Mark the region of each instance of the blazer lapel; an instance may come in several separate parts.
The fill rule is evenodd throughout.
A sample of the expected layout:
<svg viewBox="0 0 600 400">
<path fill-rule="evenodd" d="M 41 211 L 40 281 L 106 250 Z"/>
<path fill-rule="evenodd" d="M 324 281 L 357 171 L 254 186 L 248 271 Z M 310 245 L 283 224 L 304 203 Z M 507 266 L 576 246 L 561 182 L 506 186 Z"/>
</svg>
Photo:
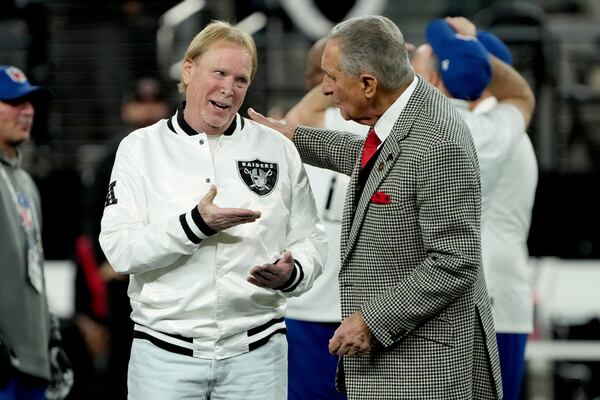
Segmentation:
<svg viewBox="0 0 600 400">
<path fill-rule="evenodd" d="M 356 189 L 360 167 L 360 158 L 356 161 L 347 192 L 342 221 L 342 250 L 341 263 L 343 267 L 354 246 L 359 233 L 372 196 L 393 167 L 401 155 L 401 142 L 408 135 L 420 108 L 423 100 L 424 83 L 419 76 L 419 81 L 410 100 L 396 121 L 390 134 L 383 144 L 380 152 L 367 179 L 360 198 L 356 200 Z"/>
</svg>

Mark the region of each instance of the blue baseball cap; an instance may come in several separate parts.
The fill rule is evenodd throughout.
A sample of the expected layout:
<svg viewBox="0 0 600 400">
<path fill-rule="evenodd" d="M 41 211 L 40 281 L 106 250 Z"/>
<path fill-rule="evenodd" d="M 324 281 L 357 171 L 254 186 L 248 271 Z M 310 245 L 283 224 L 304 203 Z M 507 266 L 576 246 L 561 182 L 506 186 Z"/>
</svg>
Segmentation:
<svg viewBox="0 0 600 400">
<path fill-rule="evenodd" d="M 8 65 L 0 65 L 0 101 L 7 101 L 14 100 L 26 97 L 30 97 L 42 100 L 50 100 L 53 96 L 52 92 L 48 89 L 44 87 L 31 85 L 26 76 L 19 68 Z"/>
<path fill-rule="evenodd" d="M 492 75 L 488 50 L 476 39 L 457 34 L 449 24 L 444 19 L 436 19 L 429 24 L 426 29 L 426 37 L 438 58 L 441 77 L 447 90 L 455 98 L 467 100 L 474 100 L 480 97 L 483 91 L 489 83 Z"/>
<path fill-rule="evenodd" d="M 490 32 L 484 31 L 477 31 L 477 38 L 489 52 L 502 61 L 508 65 L 512 65 L 512 56 L 510 51 L 506 44 L 494 34 Z"/>
</svg>

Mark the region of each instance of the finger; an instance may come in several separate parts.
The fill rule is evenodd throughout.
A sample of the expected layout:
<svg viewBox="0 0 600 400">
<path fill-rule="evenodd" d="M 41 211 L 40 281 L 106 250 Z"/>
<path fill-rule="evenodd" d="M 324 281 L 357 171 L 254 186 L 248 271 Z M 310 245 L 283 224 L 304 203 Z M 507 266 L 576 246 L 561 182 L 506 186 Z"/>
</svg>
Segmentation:
<svg viewBox="0 0 600 400">
<path fill-rule="evenodd" d="M 263 273 L 263 275 L 271 277 L 271 279 L 275 279 L 280 277 L 286 270 L 285 270 L 278 266 L 274 264 L 264 264 L 261 271 L 259 272 Z"/>
<path fill-rule="evenodd" d="M 223 215 L 229 218 L 231 217 L 246 218 L 252 218 L 256 219 L 261 217 L 261 211 L 239 208 L 226 208 L 222 209 Z"/>
<path fill-rule="evenodd" d="M 260 113 L 256 112 L 253 108 L 248 108 L 248 114 L 251 119 L 262 124 L 264 124 L 269 121 L 268 120 L 265 116 Z"/>
<path fill-rule="evenodd" d="M 265 284 L 269 284 L 275 275 L 272 274 L 267 271 L 266 271 L 261 267 L 255 267 L 250 270 L 249 274 L 259 281 Z"/>
<path fill-rule="evenodd" d="M 272 280 L 272 275 L 266 274 L 265 271 L 261 271 L 253 274 L 253 276 L 257 278 L 259 280 L 264 284 L 266 285 L 270 285 Z"/>
<path fill-rule="evenodd" d="M 279 128 L 287 126 L 280 121 L 270 117 L 265 116 L 262 114 L 257 112 L 252 108 L 248 108 L 248 114 L 254 121 L 272 128 L 279 130 Z"/>
<path fill-rule="evenodd" d="M 280 260 L 281 261 L 288 264 L 292 262 L 292 258 L 291 253 L 289 250 L 286 250 L 283 254 Z"/>
<path fill-rule="evenodd" d="M 259 281 L 264 282 L 267 280 L 264 276 L 260 266 L 256 266 L 252 268 L 251 268 L 249 272 L 248 271 L 248 276 L 252 276 L 255 279 Z"/>
<path fill-rule="evenodd" d="M 263 285 L 254 277 L 250 275 L 250 276 L 247 277 L 247 282 L 248 282 L 256 286 L 263 287 Z"/>
<path fill-rule="evenodd" d="M 238 219 L 240 220 L 235 220 L 231 221 L 231 220 L 224 224 L 227 228 L 229 228 L 243 224 L 251 223 L 255 221 L 255 219 Z"/>
<path fill-rule="evenodd" d="M 351 354 L 351 347 L 349 344 L 345 343 L 341 343 L 338 349 L 337 350 L 337 354 L 341 356 L 350 356 L 354 354 Z"/>
<path fill-rule="evenodd" d="M 262 287 L 264 287 L 268 284 L 258 275 L 254 274 L 250 274 L 247 278 L 247 281 L 257 286 Z"/>
<path fill-rule="evenodd" d="M 269 289 L 273 288 L 274 284 L 273 282 L 267 279 L 262 275 L 258 274 L 251 274 L 253 275 L 248 276 L 253 278 L 252 282 L 257 286 L 264 288 L 269 288 Z"/>
<path fill-rule="evenodd" d="M 363 353 L 368 349 L 364 347 L 364 343 L 355 344 L 357 343 L 355 343 L 349 348 L 348 355 L 352 356 L 359 355 Z"/>
<path fill-rule="evenodd" d="M 331 354 L 336 355 L 341 343 L 336 337 L 335 334 L 329 341 L 328 345 L 328 349 L 330 353 Z"/>
<path fill-rule="evenodd" d="M 256 220 L 257 219 L 253 216 L 223 216 L 218 220 L 224 224 L 230 224 L 228 223 L 235 224 L 248 222 L 252 222 Z"/>
<path fill-rule="evenodd" d="M 277 269 L 271 264 L 266 264 L 262 266 L 261 266 L 259 270 L 257 272 L 261 274 L 261 276 L 263 276 L 271 280 L 271 279 L 275 278 L 279 276 L 279 269 Z"/>
<path fill-rule="evenodd" d="M 205 196 L 204 197 L 205 200 L 209 203 L 213 203 L 214 200 L 217 194 L 217 189 L 215 185 L 213 184 L 212 184 L 209 189 L 209 190 Z"/>
<path fill-rule="evenodd" d="M 227 215 L 238 216 L 253 216 L 260 215 L 260 212 L 258 211 L 242 208 L 224 208 L 223 210 Z"/>
</svg>

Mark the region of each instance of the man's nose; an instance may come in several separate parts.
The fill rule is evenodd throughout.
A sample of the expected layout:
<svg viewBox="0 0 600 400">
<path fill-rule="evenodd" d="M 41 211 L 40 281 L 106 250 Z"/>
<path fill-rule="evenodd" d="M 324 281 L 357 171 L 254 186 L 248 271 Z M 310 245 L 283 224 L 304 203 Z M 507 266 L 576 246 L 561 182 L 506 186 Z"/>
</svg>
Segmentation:
<svg viewBox="0 0 600 400">
<path fill-rule="evenodd" d="M 225 78 L 222 82 L 221 89 L 221 93 L 225 94 L 226 95 L 231 95 L 233 92 L 234 85 L 235 83 L 233 77 Z"/>
<path fill-rule="evenodd" d="M 25 101 L 19 105 L 20 108 L 22 113 L 30 114 L 33 115 L 34 113 L 34 109 L 33 104 L 29 101 Z"/>
</svg>

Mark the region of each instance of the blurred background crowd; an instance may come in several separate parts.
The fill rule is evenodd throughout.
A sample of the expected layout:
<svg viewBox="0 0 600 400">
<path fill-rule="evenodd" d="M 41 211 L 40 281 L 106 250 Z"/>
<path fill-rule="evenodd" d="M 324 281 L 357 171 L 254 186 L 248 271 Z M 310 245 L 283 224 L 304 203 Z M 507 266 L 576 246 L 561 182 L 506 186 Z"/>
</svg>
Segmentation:
<svg viewBox="0 0 600 400">
<path fill-rule="evenodd" d="M 131 334 L 125 289 L 127 281 L 102 267 L 104 259 L 95 244 L 116 145 L 128 132 L 170 115 L 181 100 L 176 88 L 180 61 L 188 41 L 212 19 L 225 19 L 252 33 L 258 47 L 259 68 L 241 111 L 250 106 L 278 118 L 305 94 L 304 75 L 307 53 L 312 44 L 338 22 L 352 15 L 383 14 L 397 22 L 407 41 L 416 45 L 424 41 L 424 26 L 434 18 L 460 14 L 499 36 L 511 49 L 515 68 L 527 78 L 537 97 L 537 108 L 528 131 L 537 155 L 540 174 L 529 240 L 532 280 L 536 290 L 536 328 L 530 341 L 523 399 L 600 399 L 600 301 L 595 287 L 600 280 L 600 196 L 596 188 L 600 171 L 600 1 L 596 0 L 422 0 L 417 2 L 382 0 L 201 0 L 169 1 L 107 0 L 99 2 L 82 2 L 71 0 L 3 0 L 0 15 L 0 63 L 21 67 L 32 83 L 50 87 L 57 97 L 46 110 L 36 109 L 32 140 L 25 149 L 25 168 L 32 173 L 41 192 L 43 208 L 43 237 L 52 306 L 62 319 L 64 335 L 75 368 L 76 386 L 70 399 L 119 398 L 125 378 L 122 371 Z"/>
</svg>

